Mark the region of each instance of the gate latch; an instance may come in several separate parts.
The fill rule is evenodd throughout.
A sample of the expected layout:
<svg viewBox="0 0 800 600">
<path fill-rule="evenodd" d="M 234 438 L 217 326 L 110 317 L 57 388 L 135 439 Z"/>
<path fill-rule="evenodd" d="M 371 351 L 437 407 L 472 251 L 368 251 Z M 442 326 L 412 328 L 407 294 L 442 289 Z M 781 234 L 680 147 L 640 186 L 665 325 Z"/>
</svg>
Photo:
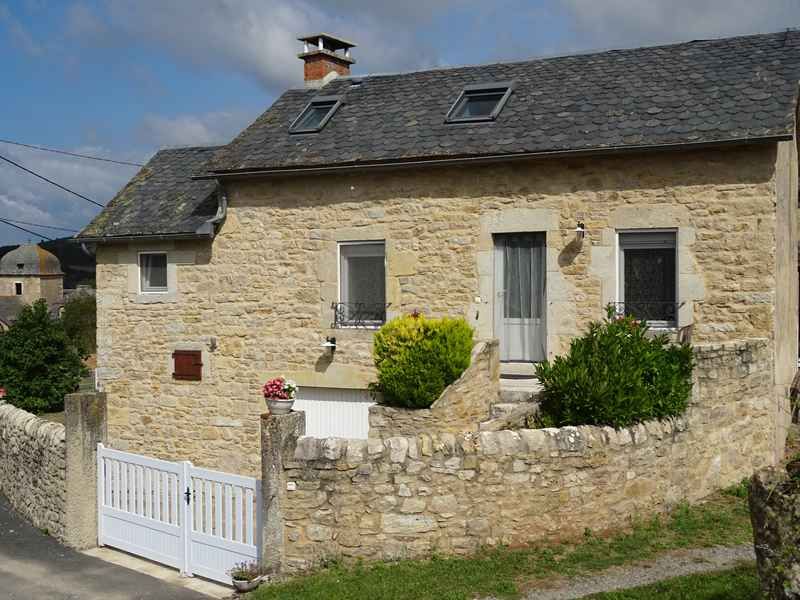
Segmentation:
<svg viewBox="0 0 800 600">
<path fill-rule="evenodd" d="M 187 486 L 184 496 L 185 496 L 186 504 L 189 505 L 191 501 L 191 495 L 192 495 L 190 490 Z"/>
</svg>

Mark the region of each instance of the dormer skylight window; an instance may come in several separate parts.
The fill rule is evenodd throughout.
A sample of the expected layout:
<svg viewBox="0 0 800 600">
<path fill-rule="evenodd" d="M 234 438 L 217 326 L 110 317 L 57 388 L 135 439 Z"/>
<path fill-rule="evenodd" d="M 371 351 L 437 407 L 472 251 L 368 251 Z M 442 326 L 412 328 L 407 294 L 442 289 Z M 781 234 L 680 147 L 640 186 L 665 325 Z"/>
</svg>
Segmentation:
<svg viewBox="0 0 800 600">
<path fill-rule="evenodd" d="M 471 85 L 465 87 L 448 113 L 446 122 L 451 123 L 489 121 L 496 119 L 505 104 L 513 89 L 513 85 L 510 81 L 494 83 Z"/>
<path fill-rule="evenodd" d="M 340 96 L 325 96 L 315 98 L 307 105 L 300 114 L 290 126 L 290 133 L 312 133 L 320 131 L 327 123 L 341 104 Z"/>
</svg>

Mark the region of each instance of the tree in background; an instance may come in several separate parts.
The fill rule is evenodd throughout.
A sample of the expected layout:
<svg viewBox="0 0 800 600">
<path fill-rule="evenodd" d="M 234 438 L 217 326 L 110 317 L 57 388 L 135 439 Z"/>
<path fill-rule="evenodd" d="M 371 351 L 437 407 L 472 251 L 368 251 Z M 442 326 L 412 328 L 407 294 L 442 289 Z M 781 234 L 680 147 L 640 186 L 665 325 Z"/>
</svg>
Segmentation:
<svg viewBox="0 0 800 600">
<path fill-rule="evenodd" d="M 33 304 L 24 308 L 10 328 L 0 336 L 0 386 L 6 389 L 6 400 L 19 408 L 34 413 L 55 412 L 63 409 L 64 396 L 77 390 L 82 376 L 85 370 L 82 361 L 85 356 L 72 342 L 61 321 L 50 316 L 46 302 L 39 300 Z"/>
<path fill-rule="evenodd" d="M 85 355 L 90 355 L 96 353 L 96 301 L 94 295 L 84 294 L 78 294 L 67 301 L 63 309 L 61 320 L 68 336 L 76 347 Z"/>
</svg>

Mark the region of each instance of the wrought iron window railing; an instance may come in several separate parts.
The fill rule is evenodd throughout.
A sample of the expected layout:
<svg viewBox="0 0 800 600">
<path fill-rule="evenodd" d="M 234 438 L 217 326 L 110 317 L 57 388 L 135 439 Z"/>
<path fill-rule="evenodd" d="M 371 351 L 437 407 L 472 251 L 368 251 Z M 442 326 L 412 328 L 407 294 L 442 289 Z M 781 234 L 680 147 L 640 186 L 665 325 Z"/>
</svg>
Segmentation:
<svg viewBox="0 0 800 600">
<path fill-rule="evenodd" d="M 333 303 L 332 307 L 334 314 L 333 328 L 376 328 L 385 323 L 388 304 L 381 304 L 357 303 Z"/>
<path fill-rule="evenodd" d="M 673 326 L 677 323 L 677 319 L 679 304 L 674 302 L 628 301 L 615 303 L 616 315 L 632 316 L 637 319 L 656 325 L 669 326 Z"/>
</svg>

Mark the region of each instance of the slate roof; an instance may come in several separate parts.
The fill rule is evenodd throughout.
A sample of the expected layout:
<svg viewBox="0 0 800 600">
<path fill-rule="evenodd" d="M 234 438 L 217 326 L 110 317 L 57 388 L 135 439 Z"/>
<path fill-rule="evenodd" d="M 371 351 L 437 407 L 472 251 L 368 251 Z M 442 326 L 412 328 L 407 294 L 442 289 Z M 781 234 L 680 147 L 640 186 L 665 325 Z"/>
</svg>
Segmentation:
<svg viewBox="0 0 800 600">
<path fill-rule="evenodd" d="M 190 147 L 186 148 L 161 150 L 145 165 L 76 238 L 111 238 L 115 237 L 194 234 L 201 225 L 215 216 L 218 204 L 215 192 L 216 182 L 192 180 L 192 176 L 205 170 L 206 163 L 218 147 Z"/>
<path fill-rule="evenodd" d="M 495 155 L 587 151 L 788 137 L 792 135 L 800 69 L 800 31 L 783 32 L 516 62 L 354 78 L 338 78 L 320 89 L 294 89 L 286 92 L 246 130 L 214 156 L 209 170 L 218 173 Z M 445 116 L 465 85 L 513 80 L 516 88 L 495 122 L 446 125 Z M 289 126 L 310 99 L 318 95 L 341 95 L 344 103 L 320 133 L 289 134 Z"/>
</svg>

